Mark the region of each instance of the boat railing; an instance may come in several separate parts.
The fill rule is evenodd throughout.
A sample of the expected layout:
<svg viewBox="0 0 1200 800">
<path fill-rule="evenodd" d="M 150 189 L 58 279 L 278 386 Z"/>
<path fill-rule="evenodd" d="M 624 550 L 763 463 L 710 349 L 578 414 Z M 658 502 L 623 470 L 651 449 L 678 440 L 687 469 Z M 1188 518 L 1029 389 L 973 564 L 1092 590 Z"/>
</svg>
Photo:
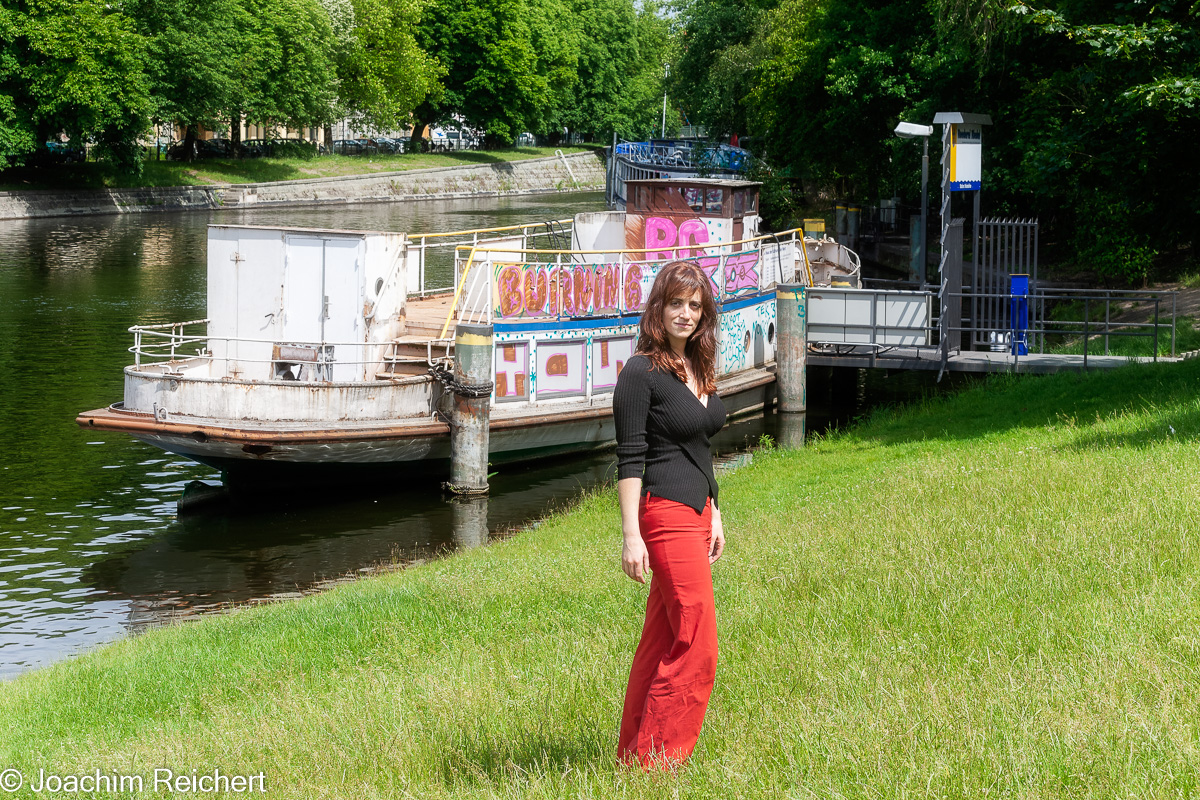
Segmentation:
<svg viewBox="0 0 1200 800">
<path fill-rule="evenodd" d="M 709 276 L 714 297 L 720 303 L 752 295 L 796 278 L 799 258 L 801 275 L 811 278 L 802 243 L 802 229 L 793 229 L 779 233 L 713 245 L 693 244 L 612 250 L 510 249 L 500 254 L 477 245 L 460 245 L 461 276 L 440 335 L 446 338 L 454 322 L 491 324 L 497 319 L 573 319 L 622 316 L 641 312 L 645 294 L 661 266 L 676 259 L 695 260 Z"/>
<path fill-rule="evenodd" d="M 622 142 L 617 145 L 617 154 L 639 162 L 665 166 L 686 167 L 696 167 L 692 157 L 693 148 L 689 146 L 675 145 L 659 145 L 642 142 Z"/>
<path fill-rule="evenodd" d="M 727 144 L 684 141 L 675 141 L 667 143 L 639 142 L 621 142 L 617 144 L 616 153 L 634 162 L 666 167 L 743 173 L 751 167 L 752 155 L 747 151 Z"/>
<path fill-rule="evenodd" d="M 151 359 L 150 363 L 171 362 L 176 361 L 185 347 L 201 344 L 203 346 L 187 357 L 206 357 L 208 337 L 206 333 L 199 334 L 187 333 L 186 329 L 196 326 L 209 324 L 208 318 L 181 322 L 133 326 L 127 330 L 134 335 L 134 345 L 128 349 L 134 355 L 135 367 L 141 367 L 144 359 Z"/>
<path fill-rule="evenodd" d="M 570 237 L 573 226 L 572 218 L 440 233 L 412 234 L 408 235 L 408 252 L 417 254 L 416 263 L 418 272 L 417 291 L 408 293 L 413 297 L 422 297 L 432 294 L 443 293 L 454 289 L 460 278 L 457 267 L 447 280 L 433 281 L 427 272 L 428 256 L 442 252 L 447 253 L 447 261 L 461 246 L 475 246 L 483 243 L 499 241 L 518 243 L 523 248 L 531 247 L 540 240 L 556 242 L 564 235 Z"/>
<path fill-rule="evenodd" d="M 287 364 L 299 367 L 309 366 L 304 379 L 293 376 L 287 380 L 329 380 L 334 365 L 361 367 L 381 364 L 396 347 L 395 341 L 306 341 L 248 337 L 224 337 L 210 335 L 205 328 L 191 330 L 198 326 L 207 326 L 209 319 L 182 322 L 135 326 L 128 329 L 134 336 L 134 343 L 128 350 L 134 355 L 134 369 L 139 370 L 146 367 L 180 366 L 183 362 L 199 360 L 210 362 L 216 359 L 212 348 L 217 342 L 226 345 L 223 359 L 244 364 L 273 364 L 285 371 Z M 229 346 L 242 344 L 253 345 L 271 345 L 270 357 L 253 357 Z M 435 357 L 433 350 L 443 345 L 448 353 L 449 343 L 435 340 L 429 343 L 427 360 L 431 363 Z M 347 352 L 355 357 L 346 357 Z M 167 370 L 168 374 L 177 370 Z"/>
</svg>

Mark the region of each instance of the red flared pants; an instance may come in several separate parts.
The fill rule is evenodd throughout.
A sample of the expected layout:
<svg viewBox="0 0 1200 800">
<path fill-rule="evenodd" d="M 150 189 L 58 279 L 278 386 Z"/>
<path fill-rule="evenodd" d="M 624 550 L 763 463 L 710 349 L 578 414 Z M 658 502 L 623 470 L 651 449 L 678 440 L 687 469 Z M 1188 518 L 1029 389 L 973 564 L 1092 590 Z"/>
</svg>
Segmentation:
<svg viewBox="0 0 1200 800">
<path fill-rule="evenodd" d="M 618 758 L 626 763 L 661 764 L 682 763 L 691 755 L 697 741 L 714 684 L 718 650 L 714 595 L 708 554 L 711 541 L 711 499 L 701 515 L 686 505 L 661 498 L 643 496 L 639 509 L 640 531 L 648 551 L 652 577 L 642 635 L 634 657 L 626 695 L 618 745 Z"/>
</svg>

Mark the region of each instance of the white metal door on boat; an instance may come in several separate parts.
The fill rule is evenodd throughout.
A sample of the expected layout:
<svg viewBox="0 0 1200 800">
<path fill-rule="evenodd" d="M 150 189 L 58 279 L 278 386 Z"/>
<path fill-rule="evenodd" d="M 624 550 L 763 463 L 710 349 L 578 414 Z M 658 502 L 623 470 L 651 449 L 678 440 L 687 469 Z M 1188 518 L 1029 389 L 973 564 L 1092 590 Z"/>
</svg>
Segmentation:
<svg viewBox="0 0 1200 800">
<path fill-rule="evenodd" d="M 288 236 L 286 242 L 287 257 L 284 281 L 284 316 L 279 336 L 282 343 L 317 346 L 319 366 L 314 366 L 316 379 L 344 381 L 360 379 L 363 371 L 361 361 L 363 332 L 361 271 L 363 241 L 357 237 L 336 237 Z"/>
<path fill-rule="evenodd" d="M 364 352 L 364 300 L 362 275 L 365 243 L 361 238 L 333 238 L 325 240 L 324 279 L 324 292 L 326 307 L 324 322 L 324 341 L 335 344 L 335 361 L 333 369 L 333 381 L 363 380 L 364 370 L 363 360 Z"/>
<path fill-rule="evenodd" d="M 271 231 L 238 231 L 237 250 L 229 256 L 226 265 L 233 293 L 232 302 L 232 338 L 228 345 L 229 373 L 235 376 L 259 380 L 270 377 L 271 341 L 277 328 L 277 316 L 281 306 L 281 279 L 282 264 L 278 235 Z M 210 308 L 214 308 L 210 292 Z"/>
</svg>

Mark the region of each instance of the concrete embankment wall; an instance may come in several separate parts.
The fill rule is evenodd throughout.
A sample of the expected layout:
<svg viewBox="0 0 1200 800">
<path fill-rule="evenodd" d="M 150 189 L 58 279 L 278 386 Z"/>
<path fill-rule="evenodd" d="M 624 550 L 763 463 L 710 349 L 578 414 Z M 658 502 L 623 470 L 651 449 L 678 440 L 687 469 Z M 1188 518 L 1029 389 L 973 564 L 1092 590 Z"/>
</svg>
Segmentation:
<svg viewBox="0 0 1200 800">
<path fill-rule="evenodd" d="M 476 165 L 435 168 L 375 174 L 266 183 L 108 190 L 0 192 L 0 219 L 239 208 L 272 206 L 444 199 L 604 188 L 606 163 L 598 153 L 578 153 L 573 155 Z"/>
</svg>

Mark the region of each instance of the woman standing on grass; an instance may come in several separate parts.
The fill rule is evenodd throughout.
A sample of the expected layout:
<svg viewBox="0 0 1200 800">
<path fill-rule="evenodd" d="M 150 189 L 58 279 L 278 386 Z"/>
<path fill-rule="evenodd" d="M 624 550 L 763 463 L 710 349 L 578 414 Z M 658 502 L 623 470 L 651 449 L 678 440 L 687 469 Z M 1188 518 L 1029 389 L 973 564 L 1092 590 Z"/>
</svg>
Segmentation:
<svg viewBox="0 0 1200 800">
<path fill-rule="evenodd" d="M 695 263 L 677 260 L 663 267 L 652 286 L 641 321 L 637 352 L 620 371 L 613 401 L 617 440 L 618 486 L 624 539 L 622 566 L 629 578 L 644 584 L 646 572 L 653 572 L 642 635 L 631 668 L 618 742 L 618 759 L 631 764 L 672 766 L 685 762 L 695 747 L 713 687 L 718 650 L 711 566 L 723 552 L 724 538 L 708 439 L 726 423 L 726 411 L 715 391 L 717 311 L 707 276 Z"/>
</svg>

